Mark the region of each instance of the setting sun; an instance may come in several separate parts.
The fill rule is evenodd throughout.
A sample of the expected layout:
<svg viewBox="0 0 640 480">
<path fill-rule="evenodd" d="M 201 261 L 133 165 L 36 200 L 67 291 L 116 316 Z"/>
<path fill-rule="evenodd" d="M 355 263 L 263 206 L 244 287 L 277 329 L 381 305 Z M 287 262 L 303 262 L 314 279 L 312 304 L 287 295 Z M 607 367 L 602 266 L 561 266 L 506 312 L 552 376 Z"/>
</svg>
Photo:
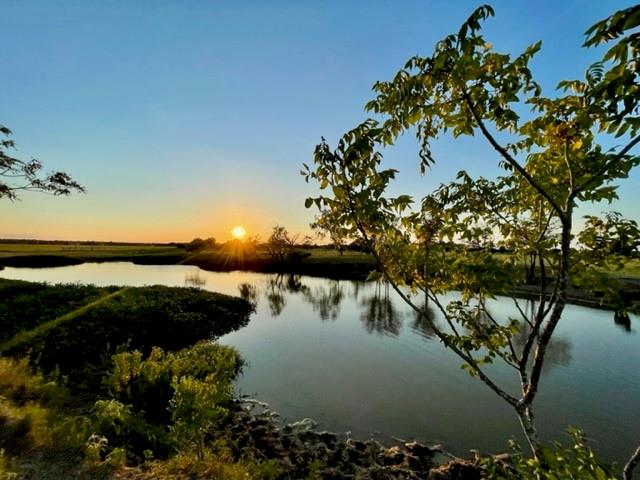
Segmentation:
<svg viewBox="0 0 640 480">
<path fill-rule="evenodd" d="M 243 227 L 239 225 L 232 228 L 231 232 L 232 236 L 236 239 L 240 240 L 246 235 L 246 231 L 244 227 Z"/>
</svg>

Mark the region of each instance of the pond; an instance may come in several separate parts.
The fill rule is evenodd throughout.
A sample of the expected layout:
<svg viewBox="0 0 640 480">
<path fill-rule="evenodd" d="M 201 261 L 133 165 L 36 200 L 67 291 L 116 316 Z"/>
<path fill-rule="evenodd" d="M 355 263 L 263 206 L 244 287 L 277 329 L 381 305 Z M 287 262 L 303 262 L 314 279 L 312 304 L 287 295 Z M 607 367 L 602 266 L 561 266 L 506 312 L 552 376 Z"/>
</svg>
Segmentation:
<svg viewBox="0 0 640 480">
<path fill-rule="evenodd" d="M 237 384 L 238 391 L 269 404 L 288 423 L 310 417 L 319 423 L 319 428 L 366 438 L 373 436 L 385 442 L 393 437 L 442 444 L 447 450 L 461 454 L 473 448 L 486 452 L 504 451 L 510 436 L 522 441 L 517 420 L 512 410 L 489 389 L 460 368 L 461 361 L 444 347 L 393 291 L 377 284 L 297 276 L 283 276 L 241 272 L 209 272 L 190 265 L 151 266 L 120 262 L 37 269 L 4 268 L 0 277 L 55 283 L 92 283 L 98 285 L 145 285 L 192 286 L 253 299 L 258 306 L 247 327 L 222 337 L 219 342 L 237 347 L 249 364 Z M 613 312 L 568 305 L 551 345 L 535 406 L 541 437 L 560 440 L 567 425 L 580 426 L 592 441 L 592 445 L 604 460 L 624 460 L 640 441 L 640 320 L 633 316 L 628 324 L 615 324 Z M 489 305 L 494 315 L 514 315 L 513 301 L 500 298 Z M 490 372 L 515 391 L 517 385 L 511 371 L 494 365 Z"/>
</svg>

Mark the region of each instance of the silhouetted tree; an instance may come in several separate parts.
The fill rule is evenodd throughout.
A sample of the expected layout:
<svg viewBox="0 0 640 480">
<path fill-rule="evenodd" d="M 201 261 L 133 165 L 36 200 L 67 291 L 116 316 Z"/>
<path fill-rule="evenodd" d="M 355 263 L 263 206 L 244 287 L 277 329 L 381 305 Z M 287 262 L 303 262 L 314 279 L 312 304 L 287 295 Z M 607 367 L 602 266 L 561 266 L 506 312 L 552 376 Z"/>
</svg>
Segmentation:
<svg viewBox="0 0 640 480">
<path fill-rule="evenodd" d="M 28 161 L 19 160 L 7 154 L 8 150 L 15 149 L 15 143 L 10 138 L 11 130 L 0 124 L 0 133 L 4 138 L 0 143 L 0 199 L 5 198 L 16 200 L 20 191 L 35 191 L 47 193 L 54 195 L 70 195 L 73 191 L 85 192 L 85 188 L 64 172 L 52 172 L 42 175 L 43 164 L 34 158 Z"/>
<path fill-rule="evenodd" d="M 278 263 L 283 263 L 290 258 L 293 253 L 297 239 L 297 235 L 290 235 L 286 228 L 280 225 L 274 226 L 271 234 L 265 245 L 265 248 L 269 256 Z"/>
<path fill-rule="evenodd" d="M 185 248 L 188 252 L 201 250 L 205 248 L 212 248 L 216 246 L 216 239 L 211 237 L 206 239 L 196 238 L 192 240 L 192 241 L 185 245 Z"/>
</svg>

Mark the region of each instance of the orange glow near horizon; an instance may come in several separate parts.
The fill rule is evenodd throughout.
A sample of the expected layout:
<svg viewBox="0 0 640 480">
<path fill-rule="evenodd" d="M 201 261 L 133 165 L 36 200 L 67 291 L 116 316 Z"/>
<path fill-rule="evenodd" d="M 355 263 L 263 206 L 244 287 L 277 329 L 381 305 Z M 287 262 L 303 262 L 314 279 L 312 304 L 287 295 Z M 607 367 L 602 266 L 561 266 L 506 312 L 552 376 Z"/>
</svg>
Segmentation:
<svg viewBox="0 0 640 480">
<path fill-rule="evenodd" d="M 241 240 L 247 234 L 246 230 L 243 226 L 237 225 L 231 230 L 231 233 L 234 239 Z"/>
</svg>

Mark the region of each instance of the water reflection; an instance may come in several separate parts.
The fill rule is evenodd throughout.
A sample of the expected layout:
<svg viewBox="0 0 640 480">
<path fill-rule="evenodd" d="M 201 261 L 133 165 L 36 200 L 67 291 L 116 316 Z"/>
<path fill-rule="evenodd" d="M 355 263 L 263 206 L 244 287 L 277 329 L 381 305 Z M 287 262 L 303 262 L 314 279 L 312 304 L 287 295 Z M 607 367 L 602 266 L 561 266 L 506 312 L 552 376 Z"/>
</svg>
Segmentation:
<svg viewBox="0 0 640 480">
<path fill-rule="evenodd" d="M 333 280 L 328 282 L 327 286 L 317 286 L 312 289 L 307 287 L 303 292 L 303 299 L 312 306 L 313 311 L 317 313 L 322 321 L 332 320 L 336 320 L 340 312 L 340 305 L 345 296 L 343 288 L 338 281 Z"/>
<path fill-rule="evenodd" d="M 286 301 L 284 295 L 277 291 L 272 289 L 265 292 L 265 297 L 268 303 L 272 317 L 276 317 L 280 315 L 284 309 L 286 305 Z"/>
<path fill-rule="evenodd" d="M 438 316 L 434 307 L 426 303 L 422 305 L 419 312 L 412 310 L 403 310 L 404 304 L 397 306 L 390 292 L 389 284 L 383 282 L 369 285 L 363 282 L 351 281 L 324 280 L 311 286 L 305 284 L 303 276 L 292 274 L 274 274 L 266 277 L 262 293 L 255 284 L 242 283 L 237 286 L 240 296 L 256 307 L 261 293 L 265 299 L 272 317 L 276 317 L 282 314 L 287 304 L 287 295 L 299 295 L 304 302 L 310 305 L 321 321 L 334 321 L 339 318 L 341 304 L 349 297 L 359 309 L 359 319 L 366 333 L 398 337 L 403 330 L 403 314 L 412 317 L 408 327 L 425 341 L 435 338 L 434 327 L 438 321 Z M 542 373 L 546 374 L 555 366 L 568 366 L 572 360 L 572 345 L 569 339 L 556 334 L 548 345 Z M 495 321 L 506 321 L 506 316 L 478 307 L 476 319 L 479 323 L 488 325 Z M 521 321 L 520 329 L 513 338 L 514 346 L 518 354 L 522 354 L 530 329 L 529 325 Z M 617 311 L 614 317 L 615 324 L 628 332 L 632 331 L 629 316 Z M 528 300 L 522 309 L 529 315 L 533 315 L 538 304 L 534 301 Z"/>
<path fill-rule="evenodd" d="M 184 282 L 185 286 L 190 287 L 199 288 L 203 289 L 206 284 L 206 279 L 200 276 L 200 271 L 199 269 L 194 272 L 190 272 L 186 274 Z"/>
<path fill-rule="evenodd" d="M 267 277 L 265 293 L 265 297 L 269 306 L 272 317 L 280 316 L 286 305 L 285 293 L 296 293 L 305 292 L 309 288 L 302 284 L 300 275 L 288 274 L 278 274 Z"/>
<path fill-rule="evenodd" d="M 241 298 L 242 298 L 248 302 L 252 305 L 254 309 L 257 307 L 258 301 L 258 292 L 256 286 L 252 284 L 248 283 L 242 283 L 238 285 L 239 294 Z"/>
<path fill-rule="evenodd" d="M 368 333 L 374 333 L 395 336 L 399 335 L 402 325 L 402 321 L 400 313 L 394 305 L 389 295 L 389 285 L 377 283 L 373 295 L 364 298 L 360 301 L 360 305 L 363 309 L 360 315 L 360 319 Z"/>
<path fill-rule="evenodd" d="M 618 326 L 626 332 L 632 333 L 630 316 L 626 312 L 620 311 L 614 311 L 614 324 Z"/>
<path fill-rule="evenodd" d="M 413 320 L 411 326 L 412 330 L 426 340 L 432 339 L 435 336 L 433 326 L 436 320 L 435 310 L 430 306 L 425 304 L 421 307 L 420 312 L 414 311 L 413 314 Z"/>
<path fill-rule="evenodd" d="M 566 366 L 570 365 L 572 358 L 572 344 L 569 339 L 555 332 L 553 337 L 549 342 L 546 349 L 545 358 L 542 368 L 541 374 L 544 375 L 550 371 L 554 366 Z M 519 356 L 521 355 L 526 344 L 529 335 L 531 331 L 531 327 L 521 321 L 520 328 L 513 338 L 514 347 Z M 536 302 L 531 301 L 527 301 L 527 308 L 533 311 L 537 306 Z M 535 349 L 533 349 L 529 358 L 529 363 L 531 364 L 535 355 Z"/>
</svg>

